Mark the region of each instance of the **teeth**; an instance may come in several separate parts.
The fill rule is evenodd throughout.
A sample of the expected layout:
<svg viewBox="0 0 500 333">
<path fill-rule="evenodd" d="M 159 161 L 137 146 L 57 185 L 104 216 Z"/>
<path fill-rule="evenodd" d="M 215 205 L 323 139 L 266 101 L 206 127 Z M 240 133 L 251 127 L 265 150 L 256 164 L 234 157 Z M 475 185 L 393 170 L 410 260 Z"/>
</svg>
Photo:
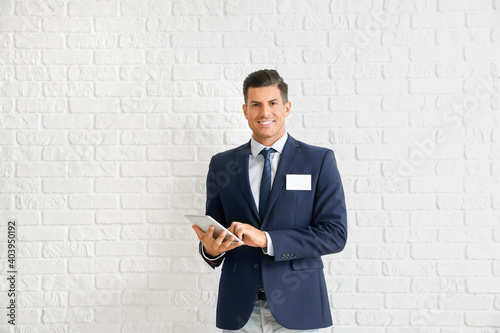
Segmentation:
<svg viewBox="0 0 500 333">
<path fill-rule="evenodd" d="M 269 121 L 263 122 L 262 121 L 259 123 L 266 125 L 273 123 L 271 122 L 273 121 Z"/>
</svg>

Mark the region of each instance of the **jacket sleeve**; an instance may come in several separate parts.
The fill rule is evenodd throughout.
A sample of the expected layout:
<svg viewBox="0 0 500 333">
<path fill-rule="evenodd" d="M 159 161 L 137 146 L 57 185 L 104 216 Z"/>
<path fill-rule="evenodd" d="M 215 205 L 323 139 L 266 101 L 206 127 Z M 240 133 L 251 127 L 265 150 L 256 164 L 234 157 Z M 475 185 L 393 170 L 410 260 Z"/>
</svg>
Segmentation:
<svg viewBox="0 0 500 333">
<path fill-rule="evenodd" d="M 345 246 L 347 239 L 347 224 L 346 209 L 344 193 L 334 154 L 332 150 L 327 150 L 322 160 L 314 195 L 314 203 L 311 216 L 310 226 L 302 229 L 292 229 L 268 231 L 273 243 L 275 256 L 273 260 L 278 261 L 305 258 L 317 257 L 328 254 L 335 253 L 342 251 Z"/>
<path fill-rule="evenodd" d="M 210 216 L 223 225 L 225 220 L 223 209 L 218 190 L 217 178 L 216 175 L 214 158 L 212 157 L 209 167 L 206 184 L 206 210 L 205 214 Z M 209 259 L 208 255 L 204 253 L 204 249 L 200 241 L 199 250 L 200 254 L 205 261 L 213 268 L 217 267 L 221 265 L 224 259 L 224 255 L 212 260 Z"/>
</svg>

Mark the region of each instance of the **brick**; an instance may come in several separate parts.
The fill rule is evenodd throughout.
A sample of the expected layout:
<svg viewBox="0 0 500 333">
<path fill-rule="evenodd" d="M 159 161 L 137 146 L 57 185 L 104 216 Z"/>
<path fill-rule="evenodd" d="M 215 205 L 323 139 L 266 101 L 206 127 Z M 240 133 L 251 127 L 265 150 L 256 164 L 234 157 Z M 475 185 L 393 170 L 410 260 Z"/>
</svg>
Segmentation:
<svg viewBox="0 0 500 333">
<path fill-rule="evenodd" d="M 192 49 L 171 49 L 167 50 L 150 50 L 146 51 L 146 64 L 179 64 L 194 63 L 197 58 L 197 51 Z"/>
<path fill-rule="evenodd" d="M 465 261 L 442 261 L 437 264 L 437 268 L 438 274 L 445 277 L 448 276 L 460 276 L 469 277 L 473 276 L 480 277 L 487 276 L 491 274 L 491 267 L 490 263 L 486 260 L 482 261 L 474 260 L 469 260 Z"/>
<path fill-rule="evenodd" d="M 94 306 L 104 306 L 119 305 L 120 301 L 120 292 L 116 291 L 102 291 L 71 291 L 69 294 L 69 307 Z M 114 332 L 116 331 L 105 329 L 103 326 L 104 332 Z M 90 330 L 94 332 L 99 332 L 94 330 Z"/>
<path fill-rule="evenodd" d="M 276 42 L 277 46 L 282 47 L 322 47 L 326 46 L 328 39 L 326 33 L 314 32 L 309 32 L 298 31 L 294 32 L 281 32 L 276 35 Z"/>
<path fill-rule="evenodd" d="M 119 115 L 111 114 L 108 115 L 100 115 L 96 116 L 96 128 L 103 130 L 120 129 L 129 129 L 144 128 L 144 115 L 126 114 L 117 114 Z"/>
<path fill-rule="evenodd" d="M 43 225 L 82 225 L 93 224 L 94 220 L 92 212 L 84 211 L 43 211 Z"/>
<path fill-rule="evenodd" d="M 142 209 L 146 208 L 153 209 L 164 209 L 169 208 L 170 204 L 170 195 L 157 195 L 153 196 L 137 195 L 122 195 L 121 200 L 123 209 L 137 209 L 142 208 Z"/>
<path fill-rule="evenodd" d="M 156 96 L 160 97 L 171 96 L 194 96 L 197 89 L 194 83 L 190 81 L 182 81 L 178 82 L 148 82 L 146 85 L 146 91 L 148 96 Z M 143 86 L 137 85 L 134 90 L 136 91 L 136 95 L 142 96 L 143 92 Z M 220 83 L 217 83 L 217 86 L 220 90 Z"/>
<path fill-rule="evenodd" d="M 146 92 L 146 88 L 141 82 L 137 81 L 100 81 L 96 83 L 95 92 L 97 96 L 101 97 L 117 97 L 140 96 L 145 96 Z"/>
<path fill-rule="evenodd" d="M 87 1 L 83 3 L 68 3 L 69 11 L 69 15 L 74 16 L 116 16 L 118 13 L 118 4 L 113 1 Z"/>
<path fill-rule="evenodd" d="M 62 49 L 64 46 L 64 36 L 61 34 L 49 34 L 34 33 L 30 34 L 15 34 L 15 46 L 18 48 L 35 48 L 48 49 L 46 48 Z"/>
<path fill-rule="evenodd" d="M 171 331 L 171 324 L 149 323 L 124 323 L 122 331 L 119 332 L 122 333 L 144 332 L 157 333 L 167 332 Z M 193 326 L 189 325 L 189 329 L 186 330 L 191 330 Z M 207 328 L 203 326 L 204 330 Z M 181 329 L 181 331 L 187 331 L 182 329 Z"/>
<path fill-rule="evenodd" d="M 108 161 L 141 161 L 145 159 L 146 153 L 146 147 L 119 147 L 110 146 L 106 147 L 95 147 L 95 159 L 99 161 L 101 160 Z"/>
<path fill-rule="evenodd" d="M 0 27 L 0 32 L 18 31 L 23 32 L 37 32 L 39 24 L 39 18 L 33 17 L 28 18 L 22 17 L 17 17 L 14 16 L 10 17 L 2 17 L 2 24 Z"/>
<path fill-rule="evenodd" d="M 471 312 L 465 314 L 465 321 L 467 325 L 474 327 L 482 327 L 486 326 L 491 327 L 496 327 L 500 326 L 500 320 L 498 317 L 497 312 L 490 311 L 488 312 Z"/>
<path fill-rule="evenodd" d="M 99 18 L 95 18 L 95 31 L 98 32 L 144 32 L 146 28 L 146 20 L 143 18 L 117 17 L 109 17 L 103 18 L 97 17 Z"/>
<path fill-rule="evenodd" d="M 100 211 L 96 212 L 96 224 L 132 224 L 141 223 L 146 219 L 143 212 L 139 211 L 123 211 L 119 210 L 117 211 L 112 210 L 108 211 Z"/>
<path fill-rule="evenodd" d="M 141 162 L 126 162 L 121 165 L 122 176 L 127 177 L 139 177 L 143 176 L 152 177 L 164 177 L 170 174 L 171 167 L 170 163 L 162 162 L 147 162 L 149 163 Z"/>
<path fill-rule="evenodd" d="M 304 81 L 303 86 L 304 95 L 309 96 L 339 95 L 349 95 L 354 94 L 355 88 L 354 83 L 346 80 L 338 80 L 334 81 L 330 80 L 326 81 L 322 80 L 317 80 L 313 81 Z"/>
<path fill-rule="evenodd" d="M 68 199 L 69 203 L 69 207 L 72 209 L 110 209 L 117 208 L 118 203 L 116 197 L 111 195 L 102 195 L 104 194 L 97 195 L 70 195 Z"/>
<path fill-rule="evenodd" d="M 64 179 L 56 178 L 50 179 L 43 179 L 43 191 L 46 193 L 87 193 L 91 191 L 92 187 L 92 183 L 90 179 L 72 179 L 62 178 Z"/>
<path fill-rule="evenodd" d="M 157 147 L 149 147 L 147 153 L 148 160 L 157 161 L 184 161 L 186 160 L 191 161 L 195 161 L 196 157 L 196 152 L 194 147 L 170 146 L 159 146 Z"/>
<path fill-rule="evenodd" d="M 119 100 L 114 98 L 71 98 L 69 102 L 69 108 L 71 113 L 114 113 L 118 112 L 119 108 Z"/>
<path fill-rule="evenodd" d="M 412 27 L 417 29 L 426 28 L 437 28 L 458 27 L 463 26 L 465 22 L 465 18 L 463 13 L 448 12 L 442 13 L 414 13 L 411 17 Z"/>
<path fill-rule="evenodd" d="M 358 287 L 360 292 L 370 293 L 373 292 L 378 293 L 382 292 L 399 293 L 404 293 L 409 291 L 410 281 L 409 279 L 396 278 L 392 277 L 386 277 L 382 278 L 380 277 L 359 277 L 358 280 Z"/>
<path fill-rule="evenodd" d="M 451 245 L 446 244 L 430 245 L 431 244 L 419 245 L 415 244 L 412 245 L 411 254 L 412 258 L 417 259 L 421 259 L 425 260 L 432 259 L 460 259 L 463 255 L 461 252 L 461 247 L 455 244 Z"/>
<path fill-rule="evenodd" d="M 153 193 L 191 193 L 195 192 L 196 185 L 196 181 L 194 179 L 186 178 L 178 179 L 174 181 L 171 179 L 149 179 L 147 182 L 147 188 L 148 192 Z"/>
<path fill-rule="evenodd" d="M 146 252 L 146 244 L 140 242 L 122 241 L 117 241 L 115 242 L 109 241 L 105 242 L 101 242 L 96 244 L 95 248 L 95 252 L 97 256 L 128 256 L 133 255 L 135 256 L 140 255 L 144 255 Z"/>
<path fill-rule="evenodd" d="M 500 279 L 497 277 L 471 277 L 467 279 L 467 291 L 474 294 L 478 293 L 487 294 L 500 293 Z"/>
<path fill-rule="evenodd" d="M 26 82 L 10 82 L 9 86 L 4 83 L 0 84 L 1 89 L 0 94 L 1 97 L 35 97 L 39 95 L 41 91 L 40 83 Z"/>
<path fill-rule="evenodd" d="M 453 177 L 449 177 L 445 178 L 441 177 L 435 178 L 424 177 L 426 178 L 414 178 L 410 180 L 410 192 L 425 193 L 448 192 L 460 192 L 462 188 L 462 183 L 461 179 Z"/>
<path fill-rule="evenodd" d="M 221 37 L 219 34 L 210 32 L 185 32 L 183 33 L 173 33 L 171 39 L 172 37 L 172 47 L 177 48 L 206 48 L 221 47 Z"/>
<path fill-rule="evenodd" d="M 135 291 L 125 290 L 122 296 L 122 300 L 125 305 L 172 305 L 172 291 Z"/>
<path fill-rule="evenodd" d="M 126 49 L 128 50 L 118 49 L 116 50 L 96 50 L 94 53 L 94 58 L 95 64 L 99 65 L 120 64 L 142 64 L 145 60 L 145 56 L 143 50 Z"/>
<path fill-rule="evenodd" d="M 184 1 L 175 1 L 173 4 L 173 13 L 176 17 L 177 15 L 184 16 L 202 16 L 221 15 L 223 10 L 224 3 L 220 1 L 209 2 L 209 3 L 202 0 L 190 0 Z"/>
<path fill-rule="evenodd" d="M 42 253 L 43 257 L 49 258 L 72 257 L 70 258 L 79 257 L 90 257 L 94 256 L 93 246 L 91 244 L 79 242 L 73 242 L 69 243 L 63 242 L 45 242 L 42 249 Z"/>
<path fill-rule="evenodd" d="M 458 47 L 452 46 L 440 46 L 438 47 L 414 47 L 410 48 L 410 60 L 418 62 L 420 61 L 427 62 L 447 62 L 458 61 L 463 60 L 463 49 Z"/>
<path fill-rule="evenodd" d="M 91 83 L 85 82 L 45 82 L 43 86 L 44 95 L 56 97 L 56 96 L 79 97 L 87 97 L 91 96 L 93 92 L 93 87 Z"/>
<path fill-rule="evenodd" d="M 75 32 L 71 33 L 67 33 L 68 47 L 71 49 L 80 49 L 78 48 L 89 49 L 113 48 L 118 46 L 118 36 L 114 34 L 110 33 L 101 33 L 97 34 L 93 33 L 84 33 Z M 111 68 L 101 68 L 104 70 L 108 70 Z"/>
<path fill-rule="evenodd" d="M 42 160 L 55 161 L 79 161 L 90 160 L 92 159 L 93 151 L 90 147 L 47 147 L 43 148 L 42 155 Z"/>
<path fill-rule="evenodd" d="M 116 258 L 78 258 L 74 259 L 68 259 L 68 271 L 71 273 L 79 273 L 90 274 L 110 272 L 114 272 L 118 271 L 119 267 L 119 260 Z"/>
<path fill-rule="evenodd" d="M 460 312 L 454 311 L 450 311 L 435 309 L 431 312 L 427 311 L 422 314 L 422 311 L 418 312 L 412 312 L 410 315 L 410 321 L 411 325 L 416 325 L 435 326 L 438 328 L 445 326 L 458 327 L 462 327 L 464 324 L 464 314 Z"/>
<path fill-rule="evenodd" d="M 141 289 L 146 288 L 147 282 L 147 275 L 129 274 L 125 274 L 120 272 L 119 274 L 100 274 L 96 276 L 96 289 Z"/>
<path fill-rule="evenodd" d="M 408 85 L 407 81 L 399 80 L 360 80 L 356 82 L 356 93 L 363 95 L 367 95 L 382 94 L 386 95 L 391 94 L 402 94 L 407 93 L 408 89 Z"/>
<path fill-rule="evenodd" d="M 157 240 L 168 239 L 168 230 L 163 229 L 161 228 L 145 226 L 124 226 L 121 231 L 120 238 L 124 240 Z"/>
<path fill-rule="evenodd" d="M 462 89 L 462 82 L 452 79 L 446 79 L 442 78 L 440 79 L 426 79 L 412 80 L 409 82 L 410 86 L 410 92 L 413 94 L 454 94 L 461 93 Z"/>
<path fill-rule="evenodd" d="M 92 26 L 90 18 L 66 17 L 53 17 L 49 18 L 43 18 L 42 25 L 43 31 L 50 32 L 66 32 L 64 33 L 73 32 L 90 32 Z"/>
<path fill-rule="evenodd" d="M 491 239 L 491 230 L 488 228 L 473 228 L 465 227 L 463 228 L 455 227 L 453 228 L 441 228 L 439 231 L 439 241 L 442 243 L 480 243 L 487 244 Z"/>
<path fill-rule="evenodd" d="M 138 2 L 134 0 L 126 0 L 121 3 L 121 12 L 123 16 L 154 16 L 159 15 L 172 17 L 171 12 L 171 6 L 166 4 L 162 1 L 156 0 L 145 2 Z"/>
<path fill-rule="evenodd" d="M 470 244 L 472 245 L 467 245 L 467 258 L 470 259 L 485 259 L 498 260 L 499 254 L 499 245 L 495 244 L 489 245 L 491 244 L 473 244 L 475 245 Z M 489 252 L 489 251 L 493 251 L 494 252 Z"/>
<path fill-rule="evenodd" d="M 43 120 L 43 127 L 50 129 L 79 129 L 90 128 L 91 118 L 87 115 L 44 115 Z"/>
<path fill-rule="evenodd" d="M 356 157 L 360 160 L 391 160 L 401 158 L 405 158 L 408 154 L 408 149 L 406 145 L 388 145 L 383 148 L 379 145 L 380 146 L 364 145 L 358 145 L 356 148 Z"/>
<path fill-rule="evenodd" d="M 201 17 L 199 22 L 200 30 L 201 31 L 217 32 L 222 31 L 247 31 L 249 26 L 249 19 L 241 16 L 227 16 L 223 17 L 219 16 L 209 16 L 205 17 Z"/>
<path fill-rule="evenodd" d="M 68 71 L 68 75 L 71 80 L 87 81 L 100 80 L 112 80 L 117 78 L 117 72 L 116 68 L 108 67 L 97 66 L 79 65 L 74 65 L 69 67 Z"/>
<path fill-rule="evenodd" d="M 131 258 L 125 258 L 121 260 L 120 265 L 120 271 L 125 272 L 162 272 L 169 271 L 170 264 L 170 260 L 165 258 L 159 258 L 155 257 L 153 258 L 141 258 L 137 259 Z M 156 276 L 153 274 L 149 274 L 149 285 L 151 290 L 151 276 Z M 192 279 L 196 280 L 196 276 L 193 276 Z M 170 282 L 172 280 L 169 278 Z M 175 278 L 172 279 L 175 281 Z"/>
<path fill-rule="evenodd" d="M 173 79 L 178 80 L 220 80 L 222 77 L 222 68 L 218 66 L 193 65 L 189 66 L 181 65 L 173 68 Z"/>
<path fill-rule="evenodd" d="M 205 64 L 217 64 L 238 63 L 245 64 L 249 62 L 249 51 L 242 49 L 210 49 L 200 49 L 199 51 L 200 63 Z"/>
<path fill-rule="evenodd" d="M 68 175 L 71 177 L 115 177 L 118 173 L 117 163 L 107 162 L 75 162 L 73 163 L 69 163 L 68 170 Z"/>
<path fill-rule="evenodd" d="M 251 60 L 253 64 L 283 63 L 301 63 L 302 54 L 299 48 L 275 49 L 265 48 L 267 49 L 260 49 L 256 50 L 254 49 L 250 50 Z M 241 76 L 247 75 L 242 73 Z"/>
<path fill-rule="evenodd" d="M 68 299 L 66 294 L 62 292 L 51 292 L 47 293 L 33 292 L 29 292 L 25 293 L 19 293 L 19 305 L 22 307 L 52 307 L 56 306 L 58 307 L 63 306 L 67 306 L 68 302 Z"/>
<path fill-rule="evenodd" d="M 96 226 L 88 227 L 83 227 L 78 226 L 74 227 L 71 227 L 69 234 L 69 239 L 72 241 L 89 241 L 118 240 L 118 230 L 114 227 L 94 227 Z"/>
<path fill-rule="evenodd" d="M 496 11 L 488 10 L 490 11 L 472 11 L 467 13 L 466 15 L 467 27 L 498 27 L 498 22 L 500 18 L 500 14 Z"/>
<path fill-rule="evenodd" d="M 12 1 L 7 0 L 9 1 L 4 1 L 0 7 L 0 15 L 12 15 L 12 14 L 14 7 Z"/>
<path fill-rule="evenodd" d="M 67 290 L 72 289 L 84 290 L 88 290 L 92 289 L 94 285 L 92 276 L 88 275 L 73 275 L 69 276 L 63 276 L 43 277 L 42 284 L 43 289 L 49 291 Z"/>
<path fill-rule="evenodd" d="M 145 181 L 140 179 L 95 179 L 95 189 L 96 193 L 140 193 L 144 192 L 145 186 Z"/>
<path fill-rule="evenodd" d="M 18 259 L 18 266 L 20 271 L 22 269 L 23 273 L 28 275 L 35 274 L 63 274 L 66 270 L 66 265 L 65 260 L 59 259 L 43 259 L 38 258 L 34 259 Z M 46 304 L 42 305 L 46 307 Z"/>
<path fill-rule="evenodd" d="M 274 39 L 273 34 L 266 32 L 228 32 L 224 33 L 223 40 L 223 46 L 226 48 L 270 48 L 274 46 Z"/>
<path fill-rule="evenodd" d="M 66 198 L 61 195 L 40 195 L 25 194 L 16 196 L 16 207 L 19 209 L 56 209 L 54 210 L 63 209 L 66 205 Z"/>
<path fill-rule="evenodd" d="M 186 286 L 196 286 L 197 284 L 198 278 L 191 274 L 177 274 L 173 275 L 149 274 L 149 286 L 151 290 L 163 290 L 167 288 L 174 290 L 186 290 Z"/>
</svg>

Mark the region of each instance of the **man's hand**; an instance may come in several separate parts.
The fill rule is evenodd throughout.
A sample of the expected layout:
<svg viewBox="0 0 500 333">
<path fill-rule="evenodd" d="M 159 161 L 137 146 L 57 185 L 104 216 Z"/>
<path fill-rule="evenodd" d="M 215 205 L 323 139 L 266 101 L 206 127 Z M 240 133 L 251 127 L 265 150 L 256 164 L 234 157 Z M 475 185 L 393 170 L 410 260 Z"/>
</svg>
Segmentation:
<svg viewBox="0 0 500 333">
<path fill-rule="evenodd" d="M 267 238 L 264 232 L 248 224 L 239 222 L 233 222 L 228 229 L 231 232 L 243 241 L 244 241 L 245 245 L 256 247 L 267 248 Z"/>
<path fill-rule="evenodd" d="M 235 239 L 234 235 L 230 237 L 224 241 L 224 239 L 227 233 L 228 232 L 224 231 L 215 239 L 213 234 L 215 227 L 211 225 L 207 233 L 203 232 L 203 230 L 196 225 L 192 225 L 192 226 L 204 248 L 206 254 L 215 257 L 223 253 L 231 250 L 244 244 L 237 242 L 233 244 L 232 243 Z"/>
</svg>

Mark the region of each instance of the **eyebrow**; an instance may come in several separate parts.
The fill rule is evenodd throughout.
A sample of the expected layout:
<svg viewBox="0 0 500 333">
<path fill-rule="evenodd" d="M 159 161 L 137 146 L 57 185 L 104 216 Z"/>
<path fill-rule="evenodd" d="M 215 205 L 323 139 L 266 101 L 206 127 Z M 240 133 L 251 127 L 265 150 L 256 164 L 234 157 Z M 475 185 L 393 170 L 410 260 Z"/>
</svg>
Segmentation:
<svg viewBox="0 0 500 333">
<path fill-rule="evenodd" d="M 259 101 L 251 100 L 249 103 L 262 103 Z M 280 101 L 276 98 L 268 101 L 266 102 L 269 102 Z"/>
</svg>

